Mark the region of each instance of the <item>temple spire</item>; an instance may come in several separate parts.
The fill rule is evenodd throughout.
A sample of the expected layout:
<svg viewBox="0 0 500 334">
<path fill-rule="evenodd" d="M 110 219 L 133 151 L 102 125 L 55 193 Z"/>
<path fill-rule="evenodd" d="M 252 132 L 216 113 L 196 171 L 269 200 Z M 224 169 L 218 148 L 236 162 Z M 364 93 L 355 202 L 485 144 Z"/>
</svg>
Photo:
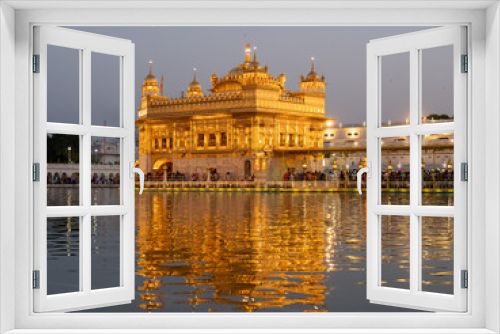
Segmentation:
<svg viewBox="0 0 500 334">
<path fill-rule="evenodd" d="M 193 79 L 189 86 L 192 87 L 200 86 L 199 82 L 197 81 L 196 72 L 196 68 L 193 68 Z"/>
<path fill-rule="evenodd" d="M 315 58 L 313 57 L 311 57 L 311 72 L 314 72 L 315 70 L 314 66 L 314 62 Z"/>
<path fill-rule="evenodd" d="M 193 79 L 188 88 L 188 90 L 186 94 L 187 97 L 201 97 L 204 95 L 201 89 L 201 85 L 200 84 L 197 80 L 196 72 L 196 68 L 193 68 Z"/>
<path fill-rule="evenodd" d="M 254 46 L 253 51 L 254 49 L 254 53 L 253 62 L 256 62 L 257 60 L 257 47 Z"/>
<path fill-rule="evenodd" d="M 159 96 L 160 92 L 160 87 L 158 85 L 158 81 L 155 77 L 152 72 L 152 61 L 149 61 L 149 72 L 145 78 L 144 79 L 142 89 L 143 93 L 142 96 Z M 161 89 L 163 89 L 163 81 L 162 83 L 162 87 Z"/>
<path fill-rule="evenodd" d="M 251 60 L 251 55 L 250 44 L 247 43 L 246 45 L 245 52 L 245 60 L 248 64 Z"/>
</svg>

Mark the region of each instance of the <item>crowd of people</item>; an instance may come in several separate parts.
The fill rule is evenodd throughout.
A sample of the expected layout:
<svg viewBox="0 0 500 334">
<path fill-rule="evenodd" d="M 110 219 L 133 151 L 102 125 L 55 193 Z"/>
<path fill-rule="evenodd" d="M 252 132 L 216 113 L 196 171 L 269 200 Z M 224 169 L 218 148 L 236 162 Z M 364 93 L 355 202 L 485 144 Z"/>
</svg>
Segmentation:
<svg viewBox="0 0 500 334">
<path fill-rule="evenodd" d="M 348 180 L 355 181 L 357 177 L 357 170 L 341 171 L 336 173 L 332 170 L 318 171 L 306 171 L 298 172 L 289 169 L 284 173 L 283 178 L 284 181 L 326 181 L 339 180 L 343 181 L 347 179 Z M 366 175 L 363 173 L 363 180 L 366 180 Z"/>
<path fill-rule="evenodd" d="M 308 171 L 298 172 L 289 169 L 283 176 L 283 181 L 328 181 L 335 180 L 346 181 L 346 177 L 348 181 L 357 181 L 357 171 L 356 169 L 345 171 L 340 171 L 336 173 L 333 170 L 320 172 L 317 171 L 313 172 Z M 423 181 L 454 181 L 454 174 L 453 170 L 447 170 L 443 169 L 435 171 L 431 170 L 422 170 L 422 175 Z M 406 170 L 395 170 L 393 171 L 381 171 L 381 181 L 405 181 L 410 182 L 410 171 Z M 366 172 L 362 176 L 362 180 L 366 182 Z"/>
<path fill-rule="evenodd" d="M 148 173 L 146 176 L 146 181 L 163 181 L 166 176 L 166 181 L 206 181 L 209 179 L 210 181 L 254 181 L 254 176 L 253 174 L 239 180 L 238 180 L 237 175 L 229 171 L 225 173 L 218 173 L 216 167 L 206 172 L 200 173 L 193 173 L 190 175 L 186 173 L 182 173 L 178 171 L 174 172 L 160 172 Z"/>
<path fill-rule="evenodd" d="M 288 169 L 283 176 L 283 181 L 330 181 L 335 180 L 346 181 L 356 181 L 357 175 L 357 170 L 341 171 L 336 173 L 332 170 L 328 171 L 307 171 L 297 172 L 294 170 Z M 185 173 L 175 172 L 165 172 L 167 181 L 207 181 L 208 177 L 212 181 L 254 181 L 254 174 L 238 180 L 236 174 L 229 172 L 219 174 L 215 168 L 203 173 L 193 173 L 189 175 Z M 433 170 L 422 170 L 422 175 L 423 181 L 446 181 L 450 182 L 454 180 L 454 171 L 442 169 L 434 173 Z M 63 175 L 47 173 L 47 184 L 79 184 L 79 173 L 73 173 L 70 177 L 65 173 L 61 174 Z M 380 180 L 385 181 L 396 182 L 401 181 L 406 182 L 410 182 L 410 172 L 406 170 L 398 170 L 390 172 L 382 171 Z M 99 177 L 96 172 L 92 177 L 91 184 L 120 184 L 119 174 L 115 175 L 111 174 L 107 177 L 102 173 Z M 164 181 L 164 172 L 156 172 L 146 174 L 146 181 Z M 366 181 L 366 174 L 363 174 L 363 181 Z"/>
<path fill-rule="evenodd" d="M 285 173 L 283 177 L 284 182 L 285 181 L 312 181 L 321 180 L 319 181 L 333 180 L 333 172 L 329 173 L 314 171 L 316 172 L 310 172 L 306 171 L 300 172 L 296 172 L 292 170 L 288 169 Z"/>
<path fill-rule="evenodd" d="M 453 181 L 454 179 L 454 172 L 452 169 L 451 171 L 442 169 L 444 170 L 442 170 L 436 173 L 435 174 L 435 180 L 438 181 Z M 423 177 L 424 181 L 433 181 L 433 175 L 432 170 L 424 170 L 423 173 Z"/>
<path fill-rule="evenodd" d="M 60 174 L 56 172 L 53 176 L 52 173 L 47 173 L 47 184 L 79 184 L 80 179 L 79 178 L 79 173 L 73 173 L 70 177 L 65 173 Z M 111 173 L 107 176 L 101 172 L 100 176 L 95 172 L 91 179 L 91 184 L 105 184 L 109 185 L 116 184 L 120 184 L 120 178 L 119 173 L 115 174 Z"/>
</svg>

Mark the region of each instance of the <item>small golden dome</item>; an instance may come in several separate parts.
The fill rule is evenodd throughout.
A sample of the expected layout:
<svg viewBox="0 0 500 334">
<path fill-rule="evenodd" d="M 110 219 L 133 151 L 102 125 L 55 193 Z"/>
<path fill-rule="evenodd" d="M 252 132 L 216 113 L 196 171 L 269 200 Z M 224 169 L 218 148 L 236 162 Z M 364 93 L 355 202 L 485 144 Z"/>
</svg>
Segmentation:
<svg viewBox="0 0 500 334">
<path fill-rule="evenodd" d="M 194 72 L 193 79 L 189 86 L 190 87 L 201 87 L 200 83 L 197 81 L 196 74 L 196 68 L 193 69 Z"/>
<path fill-rule="evenodd" d="M 313 56 L 311 59 L 311 69 L 306 78 L 306 81 L 320 81 L 320 80 L 319 76 L 315 70 L 314 63 L 315 58 Z"/>
<path fill-rule="evenodd" d="M 156 78 L 152 73 L 152 61 L 149 62 L 150 66 L 150 70 L 146 77 L 145 77 L 144 81 L 155 82 L 157 83 L 157 79 Z"/>
<path fill-rule="evenodd" d="M 310 71 L 307 76 L 306 79 L 309 80 L 314 80 L 318 79 L 319 81 L 319 77 L 318 74 L 314 71 Z"/>
</svg>

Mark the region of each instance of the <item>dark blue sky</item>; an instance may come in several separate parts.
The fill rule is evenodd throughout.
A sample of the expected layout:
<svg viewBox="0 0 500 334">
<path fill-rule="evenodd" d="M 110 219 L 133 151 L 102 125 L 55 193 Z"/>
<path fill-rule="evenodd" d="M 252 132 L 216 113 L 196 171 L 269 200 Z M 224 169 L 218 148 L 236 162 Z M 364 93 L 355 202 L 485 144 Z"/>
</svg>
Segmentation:
<svg viewBox="0 0 500 334">
<path fill-rule="evenodd" d="M 204 91 L 211 88 L 210 77 L 214 68 L 218 75 L 222 75 L 244 60 L 244 47 L 247 42 L 258 47 L 258 59 L 262 65 L 268 64 L 270 73 L 277 76 L 282 69 L 287 78 L 286 88 L 296 91 L 301 73 L 307 74 L 310 69 L 310 57 L 315 56 L 316 72 L 325 74 L 327 83 L 326 98 L 326 114 L 344 124 L 363 122 L 366 118 L 366 44 L 371 40 L 426 29 L 430 27 L 70 27 L 75 29 L 132 40 L 136 47 L 136 106 L 140 103 L 142 81 L 148 71 L 148 61 L 153 60 L 153 72 L 159 80 L 164 75 L 164 94 L 170 97 L 180 96 L 192 79 L 192 68 L 197 67 L 197 77 Z M 117 89 L 112 88 L 118 72 L 118 62 L 101 57 L 92 60 L 92 84 L 101 82 L 99 89 L 93 88 L 93 108 L 100 111 L 92 112 L 93 124 L 101 124 L 106 118 L 109 125 L 113 125 L 113 117 L 106 114 L 117 107 Z M 434 112 L 452 114 L 450 97 L 452 78 L 451 70 L 447 70 L 448 63 L 447 54 L 438 52 L 433 58 L 425 72 L 431 89 L 426 98 L 425 104 Z M 398 111 L 406 108 L 408 96 L 408 63 L 401 59 L 394 62 L 382 81 L 387 93 L 394 92 L 385 103 L 387 108 L 383 118 L 390 118 L 393 122 L 404 121 L 408 111 Z M 68 60 L 55 54 L 51 61 L 59 67 Z M 60 99 L 67 87 L 60 84 L 57 95 Z M 53 109 L 53 116 L 65 112 Z"/>
</svg>

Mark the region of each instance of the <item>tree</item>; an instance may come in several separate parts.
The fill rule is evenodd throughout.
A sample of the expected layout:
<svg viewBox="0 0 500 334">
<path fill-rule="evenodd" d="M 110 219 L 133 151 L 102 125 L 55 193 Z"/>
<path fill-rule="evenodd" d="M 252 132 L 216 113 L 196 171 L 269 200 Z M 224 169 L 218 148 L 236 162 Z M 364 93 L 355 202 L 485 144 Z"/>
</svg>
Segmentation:
<svg viewBox="0 0 500 334">
<path fill-rule="evenodd" d="M 68 163 L 68 147 L 71 147 L 71 161 L 75 163 L 79 163 L 79 136 L 72 135 L 54 134 L 48 134 L 47 137 L 47 163 Z"/>
<path fill-rule="evenodd" d="M 427 119 L 434 120 L 445 120 L 452 119 L 454 118 L 446 114 L 440 114 L 442 115 L 436 114 L 429 114 L 431 115 L 427 116 Z"/>
</svg>

